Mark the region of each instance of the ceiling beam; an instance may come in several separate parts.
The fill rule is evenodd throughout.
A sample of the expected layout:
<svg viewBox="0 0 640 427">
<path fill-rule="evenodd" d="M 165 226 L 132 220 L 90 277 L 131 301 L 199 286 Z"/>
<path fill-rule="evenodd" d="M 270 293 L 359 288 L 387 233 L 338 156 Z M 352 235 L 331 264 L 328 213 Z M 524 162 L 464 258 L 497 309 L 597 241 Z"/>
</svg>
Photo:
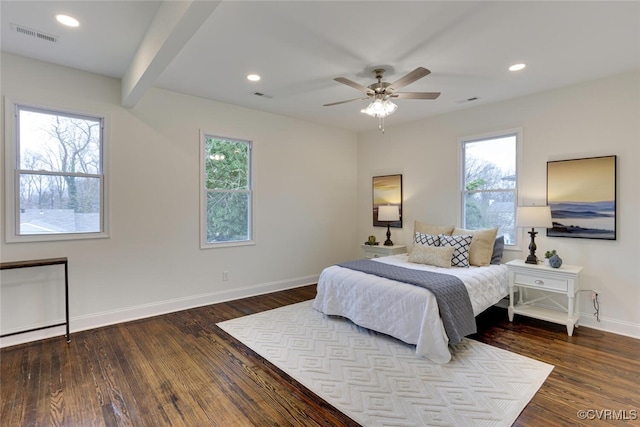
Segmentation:
<svg viewBox="0 0 640 427">
<path fill-rule="evenodd" d="M 219 5 L 221 1 L 182 0 L 178 1 L 163 1 L 135 55 L 121 82 L 122 106 L 129 108 L 133 108 L 186 44 Z"/>
</svg>

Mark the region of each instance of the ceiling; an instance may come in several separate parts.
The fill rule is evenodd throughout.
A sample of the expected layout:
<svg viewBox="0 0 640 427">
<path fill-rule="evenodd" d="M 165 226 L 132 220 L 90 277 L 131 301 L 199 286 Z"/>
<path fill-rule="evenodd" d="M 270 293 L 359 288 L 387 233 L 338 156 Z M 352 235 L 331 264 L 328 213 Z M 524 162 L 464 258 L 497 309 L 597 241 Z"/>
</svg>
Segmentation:
<svg viewBox="0 0 640 427">
<path fill-rule="evenodd" d="M 133 108 L 151 86 L 354 131 L 377 130 L 377 120 L 359 112 L 366 104 L 364 100 L 324 108 L 323 104 L 360 97 L 360 91 L 332 80 L 339 75 L 367 86 L 375 81 L 371 70 L 381 66 L 387 70 L 385 80 L 392 82 L 419 66 L 427 67 L 432 73 L 399 91 L 442 92 L 437 100 L 399 99 L 397 112 L 386 119 L 386 127 L 473 106 L 504 100 L 640 68 L 640 1 L 520 1 L 504 2 L 482 1 L 193 1 L 0 1 L 1 51 L 123 79 L 123 106 Z M 81 21 L 78 28 L 63 27 L 53 19 L 56 13 L 66 13 Z M 53 42 L 19 32 L 13 24 L 58 38 Z M 523 71 L 509 72 L 508 66 L 521 61 L 528 65 Z M 263 80 L 253 83 L 245 80 L 248 73 L 259 73 Z"/>
</svg>

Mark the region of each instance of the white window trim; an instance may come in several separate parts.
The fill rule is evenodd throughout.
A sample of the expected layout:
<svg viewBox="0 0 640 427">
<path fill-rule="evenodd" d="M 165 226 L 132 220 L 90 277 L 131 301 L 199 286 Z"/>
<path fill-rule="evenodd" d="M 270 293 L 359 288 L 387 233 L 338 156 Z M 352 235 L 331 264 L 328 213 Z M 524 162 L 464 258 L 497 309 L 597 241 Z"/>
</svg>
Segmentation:
<svg viewBox="0 0 640 427">
<path fill-rule="evenodd" d="M 108 116 L 103 113 L 87 112 L 83 107 L 82 112 L 58 106 L 44 105 L 36 103 L 16 101 L 6 96 L 4 102 L 5 143 L 4 162 L 5 195 L 4 199 L 5 209 L 5 243 L 14 243 L 39 242 L 97 239 L 110 237 L 109 230 L 109 218 L 110 214 L 108 175 Z M 17 149 L 17 106 L 21 106 L 48 111 L 88 116 L 102 119 L 102 165 L 101 196 L 101 211 L 102 231 L 90 233 L 64 233 L 36 235 L 19 235 L 17 222 L 19 205 L 17 198 L 20 190 L 16 187 L 20 184 L 16 179 L 16 172 L 18 168 L 16 147 Z"/>
<path fill-rule="evenodd" d="M 200 169 L 199 177 L 200 193 L 200 204 L 199 208 L 200 216 L 200 249 L 206 249 L 223 248 L 255 245 L 254 210 L 254 166 L 253 141 L 251 138 L 231 137 L 222 136 L 215 132 L 206 132 L 200 129 L 200 140 L 199 147 L 200 153 L 199 157 Z M 207 226 L 206 222 L 207 190 L 205 183 L 206 173 L 206 160 L 205 151 L 206 145 L 205 140 L 207 136 L 214 136 L 221 139 L 244 141 L 248 142 L 250 151 L 249 160 L 249 183 L 250 187 L 249 194 L 249 221 L 250 239 L 241 241 L 219 242 L 213 243 L 207 242 Z"/>
<path fill-rule="evenodd" d="M 516 182 L 515 193 L 516 207 L 522 204 L 519 191 L 522 162 L 523 128 L 512 128 L 499 131 L 473 135 L 462 137 L 458 139 L 458 157 L 459 179 L 459 189 L 458 218 L 460 218 L 460 224 L 464 224 L 465 207 L 465 195 L 464 191 L 465 181 L 465 170 L 463 166 L 463 156 L 465 143 L 499 138 L 510 135 L 516 135 Z M 504 246 L 504 250 L 511 251 L 521 251 L 524 240 L 521 231 L 519 232 L 516 227 L 514 234 L 516 238 L 515 244 Z"/>
</svg>

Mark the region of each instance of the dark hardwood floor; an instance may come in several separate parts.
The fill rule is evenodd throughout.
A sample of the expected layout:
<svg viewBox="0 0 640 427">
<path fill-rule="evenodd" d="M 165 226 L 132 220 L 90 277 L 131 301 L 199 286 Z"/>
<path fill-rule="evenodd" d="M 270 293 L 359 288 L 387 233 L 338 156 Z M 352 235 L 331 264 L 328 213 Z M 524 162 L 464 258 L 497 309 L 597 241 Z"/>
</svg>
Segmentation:
<svg viewBox="0 0 640 427">
<path fill-rule="evenodd" d="M 357 424 L 215 326 L 217 322 L 310 299 L 315 296 L 315 285 L 209 306 L 72 334 L 70 345 L 61 337 L 2 349 L 0 353 L 0 426 L 353 426 Z M 564 327 L 520 317 L 512 324 L 507 321 L 506 310 L 494 308 L 479 317 L 479 332 L 474 339 L 555 365 L 553 372 L 517 420 L 516 426 L 569 426 L 640 425 L 640 393 L 640 341 L 583 327 L 578 328 L 572 337 L 568 337 Z M 579 419 L 579 411 L 589 411 L 587 421 Z"/>
</svg>

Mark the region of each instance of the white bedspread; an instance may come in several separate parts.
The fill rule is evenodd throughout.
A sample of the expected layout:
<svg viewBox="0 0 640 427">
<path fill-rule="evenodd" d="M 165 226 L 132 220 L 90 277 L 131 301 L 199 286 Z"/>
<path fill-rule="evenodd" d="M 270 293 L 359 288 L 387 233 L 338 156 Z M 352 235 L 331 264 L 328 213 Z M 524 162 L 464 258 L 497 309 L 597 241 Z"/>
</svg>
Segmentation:
<svg viewBox="0 0 640 427">
<path fill-rule="evenodd" d="M 337 266 L 332 266 L 322 270 L 317 287 L 317 295 L 313 303 L 313 308 L 326 314 L 344 316 L 360 326 L 390 335 L 407 343 L 416 345 L 416 353 L 437 363 L 448 363 L 451 358 L 448 346 L 448 339 L 441 320 L 434 295 L 424 288 L 379 277 Z M 484 267 L 452 268 L 447 269 L 408 262 L 408 254 L 373 259 L 376 261 L 421 270 L 433 271 L 457 276 L 462 280 L 468 290 L 473 310 L 475 316 L 508 295 L 508 277 L 506 265 L 493 265 Z"/>
</svg>

